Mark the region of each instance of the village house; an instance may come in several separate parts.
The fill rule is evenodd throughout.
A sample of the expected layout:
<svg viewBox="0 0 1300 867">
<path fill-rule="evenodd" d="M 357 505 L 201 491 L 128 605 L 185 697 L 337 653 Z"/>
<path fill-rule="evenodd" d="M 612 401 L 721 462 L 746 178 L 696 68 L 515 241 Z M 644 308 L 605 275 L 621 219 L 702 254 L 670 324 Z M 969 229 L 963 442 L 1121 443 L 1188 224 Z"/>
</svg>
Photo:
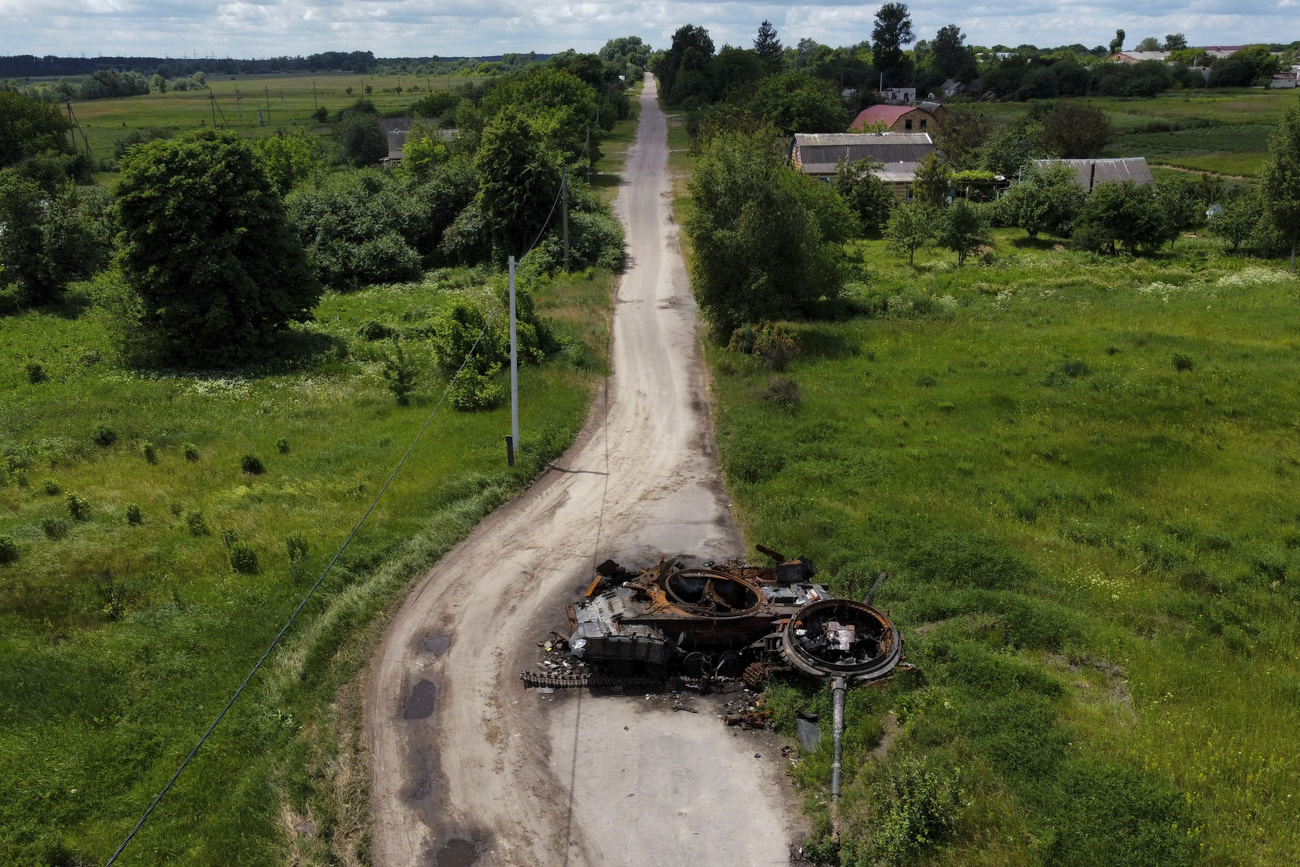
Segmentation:
<svg viewBox="0 0 1300 867">
<path fill-rule="evenodd" d="M 926 103 L 919 105 L 881 105 L 871 106 L 863 110 L 850 125 L 850 131 L 870 131 L 881 127 L 885 130 L 898 133 L 913 132 L 939 132 L 939 119 L 926 106 L 937 106 L 937 103 Z"/>
<path fill-rule="evenodd" d="M 876 133 L 795 134 L 791 140 L 790 161 L 792 166 L 806 175 L 826 182 L 834 179 L 839 162 L 852 163 L 871 158 L 882 165 L 874 173 L 900 197 L 905 197 L 909 186 L 914 181 L 918 163 L 934 151 L 934 144 L 929 134 L 920 132 L 902 133 L 880 132 Z"/>
<path fill-rule="evenodd" d="M 1139 185 L 1145 185 L 1153 182 L 1153 176 L 1144 157 L 1131 157 L 1129 158 L 1035 160 L 1033 164 L 1036 169 L 1045 169 L 1053 166 L 1064 165 L 1069 166 L 1075 173 L 1075 181 L 1089 194 L 1100 184 L 1108 182 L 1121 182 L 1127 180 Z"/>
</svg>

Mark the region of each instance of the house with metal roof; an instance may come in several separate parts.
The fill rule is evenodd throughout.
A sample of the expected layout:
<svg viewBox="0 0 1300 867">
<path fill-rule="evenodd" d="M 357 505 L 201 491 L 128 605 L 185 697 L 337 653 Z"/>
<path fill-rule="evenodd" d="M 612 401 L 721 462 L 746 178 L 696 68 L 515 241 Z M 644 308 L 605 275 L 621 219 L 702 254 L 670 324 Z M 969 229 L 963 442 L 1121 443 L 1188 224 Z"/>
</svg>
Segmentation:
<svg viewBox="0 0 1300 867">
<path fill-rule="evenodd" d="M 852 163 L 871 158 L 882 165 L 874 173 L 898 191 L 903 190 L 914 181 L 918 163 L 934 151 L 934 143 L 928 133 L 884 133 L 795 134 L 791 141 L 790 162 L 794 168 L 809 176 L 822 180 L 834 179 L 839 162 Z"/>
<path fill-rule="evenodd" d="M 1076 181 L 1086 192 L 1091 193 L 1100 183 L 1130 181 L 1140 185 L 1153 183 L 1153 176 L 1144 157 L 1132 157 L 1130 158 L 1034 160 L 1035 169 L 1044 169 L 1059 165 L 1069 166 L 1074 172 Z"/>
<path fill-rule="evenodd" d="M 926 107 L 918 105 L 876 105 L 864 109 L 849 126 L 850 131 L 865 131 L 881 125 L 888 131 L 897 133 L 938 131 L 940 123 L 937 117 Z"/>
</svg>

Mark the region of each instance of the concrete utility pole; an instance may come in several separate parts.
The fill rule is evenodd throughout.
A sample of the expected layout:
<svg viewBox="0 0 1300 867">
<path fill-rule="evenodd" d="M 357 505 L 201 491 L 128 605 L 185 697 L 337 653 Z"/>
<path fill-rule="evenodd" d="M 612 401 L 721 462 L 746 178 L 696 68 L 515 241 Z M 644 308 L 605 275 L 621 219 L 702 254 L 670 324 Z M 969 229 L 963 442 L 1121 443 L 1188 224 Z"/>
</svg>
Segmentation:
<svg viewBox="0 0 1300 867">
<path fill-rule="evenodd" d="M 587 157 L 586 180 L 589 185 L 590 183 L 591 168 L 592 158 L 590 144 L 590 137 L 591 129 L 589 124 L 586 130 L 586 148 L 585 148 Z"/>
<path fill-rule="evenodd" d="M 563 253 L 563 268 L 565 272 L 569 272 L 570 252 L 568 217 L 567 165 L 562 171 L 562 223 Z"/>
<path fill-rule="evenodd" d="M 511 367 L 511 404 L 512 434 L 508 451 L 509 462 L 512 467 L 514 454 L 519 448 L 518 366 L 517 354 L 516 283 L 516 262 L 514 256 L 508 258 L 509 274 L 510 361 Z"/>
</svg>

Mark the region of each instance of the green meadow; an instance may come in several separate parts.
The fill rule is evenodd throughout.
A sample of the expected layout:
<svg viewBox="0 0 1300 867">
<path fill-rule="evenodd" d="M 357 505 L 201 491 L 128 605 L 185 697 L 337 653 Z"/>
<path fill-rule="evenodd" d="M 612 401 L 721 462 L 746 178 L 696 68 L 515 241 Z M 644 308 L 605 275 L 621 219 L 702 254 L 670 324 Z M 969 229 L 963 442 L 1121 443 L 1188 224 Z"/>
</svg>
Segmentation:
<svg viewBox="0 0 1300 867">
<path fill-rule="evenodd" d="M 794 775 L 819 826 L 808 850 L 839 863 L 1013 864 L 1286 865 L 1300 853 L 1300 777 L 1294 724 L 1300 701 L 1300 438 L 1300 283 L 1279 263 L 1228 259 L 1210 239 L 1182 238 L 1176 250 L 1142 258 L 1092 256 L 1000 231 L 993 252 L 960 269 L 946 251 L 919 256 L 915 270 L 878 240 L 852 244 L 851 318 L 788 325 L 801 351 L 784 371 L 712 344 L 706 350 L 717 402 L 717 437 L 729 487 L 747 537 L 815 559 L 838 592 L 861 597 L 881 570 L 892 573 L 875 600 L 899 625 L 917 672 L 851 692 L 844 801 L 834 814 L 825 801 L 831 748 L 804 754 Z M 783 730 L 793 731 L 793 711 L 808 706 L 829 718 L 828 690 L 797 683 L 776 683 L 769 696 Z M 897 830 L 921 827 L 939 843 L 922 846 Z"/>
<path fill-rule="evenodd" d="M 326 293 L 309 324 L 289 329 L 277 362 L 235 371 L 156 371 L 131 368 L 118 357 L 110 319 L 95 304 L 96 284 L 75 284 L 63 306 L 0 317 L 0 788 L 0 863 L 68 865 L 107 862 L 387 485 L 387 489 L 275 652 L 121 858 L 119 864 L 331 864 L 368 862 L 368 768 L 365 762 L 361 674 L 383 629 L 385 612 L 400 602 L 412 579 L 468 533 L 483 516 L 525 487 L 576 436 L 605 367 L 614 274 L 593 270 L 523 286 L 563 347 L 546 363 L 520 370 L 521 447 L 516 468 L 505 465 L 510 406 L 469 413 L 438 405 L 447 384 L 427 340 L 441 312 L 458 298 L 496 309 L 504 275 L 463 269 L 431 271 L 419 282 Z M 185 94 L 119 100 L 129 125 L 178 124 Z M 618 124 L 592 182 L 612 197 L 634 119 Z M 408 406 L 398 406 L 385 375 L 395 354 L 394 333 L 416 378 Z M 340 76 L 326 93 L 317 75 L 317 98 L 332 109 L 351 102 Z M 311 106 L 311 82 L 295 80 L 298 105 Z"/>
</svg>

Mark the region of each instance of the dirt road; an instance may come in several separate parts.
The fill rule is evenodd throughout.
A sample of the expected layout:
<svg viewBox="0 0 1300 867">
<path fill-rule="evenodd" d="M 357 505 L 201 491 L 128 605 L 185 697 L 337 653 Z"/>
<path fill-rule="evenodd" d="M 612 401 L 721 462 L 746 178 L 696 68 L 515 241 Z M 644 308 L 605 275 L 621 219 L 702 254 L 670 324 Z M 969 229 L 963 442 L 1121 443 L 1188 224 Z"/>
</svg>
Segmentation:
<svg viewBox="0 0 1300 867">
<path fill-rule="evenodd" d="M 545 696 L 521 687 L 517 674 L 535 659 L 537 641 L 563 622 L 562 604 L 589 580 L 595 563 L 612 556 L 627 564 L 647 563 L 661 550 L 706 559 L 740 553 L 742 544 L 721 489 L 697 347 L 695 311 L 671 221 L 665 121 L 651 77 L 641 97 L 641 121 L 615 208 L 628 229 L 630 267 L 617 288 L 612 373 L 577 444 L 521 498 L 496 512 L 423 578 L 400 610 L 374 660 L 367 698 L 367 729 L 372 752 L 373 861 L 378 865 L 690 865 L 788 863 L 788 786 L 771 740 L 729 730 L 701 704 L 701 713 L 674 713 L 643 696 L 598 698 L 577 689 Z"/>
</svg>

